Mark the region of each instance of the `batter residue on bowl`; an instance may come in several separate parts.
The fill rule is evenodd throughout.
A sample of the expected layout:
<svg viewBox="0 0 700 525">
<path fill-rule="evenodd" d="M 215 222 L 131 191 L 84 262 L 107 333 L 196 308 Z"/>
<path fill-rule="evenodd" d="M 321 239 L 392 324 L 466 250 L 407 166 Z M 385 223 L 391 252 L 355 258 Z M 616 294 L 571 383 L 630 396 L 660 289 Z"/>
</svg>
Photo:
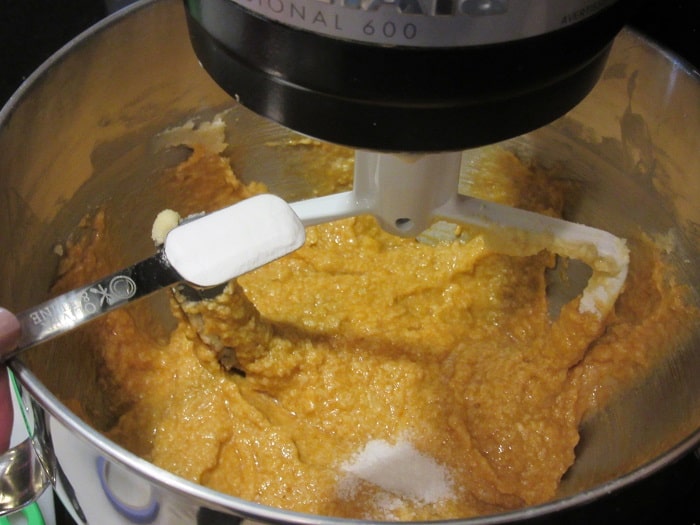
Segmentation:
<svg viewBox="0 0 700 525">
<path fill-rule="evenodd" d="M 628 240 L 632 255 L 629 281 L 613 313 L 603 320 L 578 312 L 576 300 L 564 306 L 556 320 L 548 312 L 545 272 L 555 261 L 549 253 L 523 258 L 503 256 L 488 250 L 490 232 L 462 231 L 453 242 L 428 244 L 385 234 L 371 217 L 357 217 L 307 229 L 307 244 L 297 252 L 233 282 L 216 299 L 193 303 L 171 301 L 179 325 L 164 343 L 140 329 L 135 310 L 120 310 L 87 328 L 91 343 L 102 361 L 103 381 L 120 416 L 108 436 L 162 468 L 214 489 L 268 505 L 317 514 L 357 518 L 408 520 L 466 517 L 538 504 L 554 497 L 561 478 L 573 462 L 580 422 L 614 393 L 648 371 L 682 338 L 694 310 L 686 304 L 683 288 L 674 282 L 656 246 L 642 237 Z M 498 150 L 485 159 L 473 185 L 481 197 L 550 214 L 561 213 L 566 187 L 548 174 L 526 166 L 510 153 Z M 265 190 L 260 184 L 243 185 L 233 174 L 225 158 L 197 146 L 189 159 L 167 176 L 166 191 L 186 193 L 192 209 L 176 209 L 181 215 L 213 209 Z M 110 248 L 103 224 L 113 219 L 100 213 L 89 219 L 90 231 L 67 245 L 56 290 L 67 289 L 109 271 L 104 261 Z M 217 336 L 229 355 L 221 355 L 202 343 L 193 325 Z M 244 374 L 221 366 L 228 359 Z"/>
</svg>

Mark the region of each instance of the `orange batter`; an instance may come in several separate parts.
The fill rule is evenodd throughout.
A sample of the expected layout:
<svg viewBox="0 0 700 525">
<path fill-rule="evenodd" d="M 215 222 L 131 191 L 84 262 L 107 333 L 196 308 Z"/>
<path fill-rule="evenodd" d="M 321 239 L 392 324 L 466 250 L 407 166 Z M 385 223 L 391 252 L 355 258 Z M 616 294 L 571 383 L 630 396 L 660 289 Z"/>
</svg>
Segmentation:
<svg viewBox="0 0 700 525">
<path fill-rule="evenodd" d="M 307 244 L 297 252 L 233 282 L 216 299 L 194 303 L 171 301 L 179 326 L 161 343 L 141 328 L 134 310 L 123 309 L 88 327 L 91 343 L 102 358 L 105 381 L 119 416 L 108 436 L 159 466 L 198 483 L 260 503 L 304 512 L 355 518 L 415 520 L 467 517 L 535 504 L 554 498 L 560 479 L 573 462 L 580 421 L 616 392 L 645 374 L 683 338 L 695 310 L 686 304 L 683 288 L 674 283 L 653 242 L 632 239 L 630 277 L 613 313 L 605 319 L 578 312 L 576 299 L 564 307 L 555 321 L 548 312 L 545 272 L 554 262 L 550 253 L 520 259 L 489 252 L 488 233 L 466 230 L 453 242 L 426 244 L 385 234 L 371 217 L 357 217 L 307 229 Z M 525 166 L 511 154 L 500 150 L 487 159 L 474 183 L 481 197 L 550 214 L 561 213 L 566 188 L 547 174 Z M 215 209 L 264 190 L 259 184 L 244 185 L 234 176 L 225 158 L 197 147 L 191 157 L 164 180 L 165 191 L 187 195 L 191 209 L 177 208 L 182 216 L 205 209 Z M 92 220 L 93 231 L 68 245 L 56 290 L 67 289 L 104 273 L 111 242 L 102 234 L 107 217 L 100 213 Z M 216 337 L 218 347 L 205 346 L 197 331 Z"/>
</svg>

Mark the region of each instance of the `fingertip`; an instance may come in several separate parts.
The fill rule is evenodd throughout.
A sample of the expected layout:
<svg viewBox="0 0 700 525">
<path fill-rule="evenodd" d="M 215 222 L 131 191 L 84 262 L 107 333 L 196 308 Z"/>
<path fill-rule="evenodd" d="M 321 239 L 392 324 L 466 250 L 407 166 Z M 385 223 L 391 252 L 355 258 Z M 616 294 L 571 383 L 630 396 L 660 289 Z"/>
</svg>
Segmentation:
<svg viewBox="0 0 700 525">
<path fill-rule="evenodd" d="M 11 350 L 16 346 L 20 335 L 20 323 L 16 316 L 5 308 L 0 307 L 0 352 L 3 352 Z"/>
<path fill-rule="evenodd" d="M 8 374 L 4 367 L 0 367 L 0 453 L 4 452 L 10 445 L 11 432 L 13 419 L 13 409 Z"/>
</svg>

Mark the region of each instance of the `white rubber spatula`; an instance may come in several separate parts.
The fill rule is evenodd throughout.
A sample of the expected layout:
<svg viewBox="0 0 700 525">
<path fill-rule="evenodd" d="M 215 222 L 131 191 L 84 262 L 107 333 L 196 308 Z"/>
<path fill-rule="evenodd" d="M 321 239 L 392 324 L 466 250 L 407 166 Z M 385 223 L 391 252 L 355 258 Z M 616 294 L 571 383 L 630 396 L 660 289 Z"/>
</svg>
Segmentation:
<svg viewBox="0 0 700 525">
<path fill-rule="evenodd" d="M 162 247 L 155 255 L 136 264 L 85 286 L 68 292 L 17 314 L 21 327 L 21 338 L 15 351 L 2 358 L 6 360 L 26 349 L 71 330 L 101 315 L 152 293 L 162 288 L 182 282 L 204 288 L 219 285 L 300 248 L 305 240 L 304 226 L 287 203 L 276 196 L 265 194 L 244 200 L 237 204 L 183 223 L 169 232 Z"/>
</svg>

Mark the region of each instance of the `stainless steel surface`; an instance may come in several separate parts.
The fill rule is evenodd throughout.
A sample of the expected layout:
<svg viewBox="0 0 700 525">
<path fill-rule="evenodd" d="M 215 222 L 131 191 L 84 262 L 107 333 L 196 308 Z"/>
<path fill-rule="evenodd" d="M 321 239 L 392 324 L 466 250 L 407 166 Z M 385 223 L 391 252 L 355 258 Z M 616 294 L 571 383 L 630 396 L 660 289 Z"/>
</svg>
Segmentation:
<svg viewBox="0 0 700 525">
<path fill-rule="evenodd" d="M 63 241 L 85 211 L 102 202 L 116 219 L 111 231 L 118 243 L 130 247 L 123 260 L 113 262 L 118 269 L 150 254 L 148 234 L 153 215 L 162 208 L 164 196 L 151 191 L 154 173 L 181 160 L 177 151 L 161 151 L 153 138 L 162 130 L 196 115 L 205 118 L 234 103 L 201 70 L 188 45 L 181 3 L 176 0 L 144 2 L 104 22 L 43 66 L 0 113 L 0 237 L 4 245 L 0 258 L 0 303 L 17 312 L 43 300 L 55 274 L 54 243 Z M 602 80 L 581 105 L 552 125 L 504 144 L 545 166 L 556 165 L 582 184 L 580 197 L 567 211 L 567 218 L 624 236 L 640 228 L 654 234 L 671 234 L 678 242 L 676 258 L 687 281 L 699 288 L 700 208 L 700 80 L 678 61 L 630 31 L 618 37 Z M 116 524 L 148 518 L 152 523 L 193 523 L 242 518 L 279 523 L 339 523 L 343 521 L 299 514 L 261 506 L 206 489 L 154 467 L 106 439 L 100 431 L 108 426 L 110 413 L 95 377 L 95 359 L 72 338 L 36 347 L 11 365 L 21 383 L 22 401 L 37 453 L 64 504 L 77 522 Z M 534 520 L 557 523 L 668 466 L 700 444 L 700 340 L 695 340 L 645 381 L 584 426 L 576 464 L 567 475 L 558 500 L 542 506 L 466 522 L 480 524 Z M 304 176 L 308 162 L 323 162 L 305 151 L 274 148 L 291 134 L 236 106 L 227 116 L 233 168 L 247 179 L 262 179 L 290 201 L 305 197 L 314 184 Z M 76 398 L 105 413 L 100 429 L 87 426 L 59 400 Z M 26 268 L 32 268 L 35 279 L 25 280 Z"/>
<path fill-rule="evenodd" d="M 36 500 L 51 483 L 44 466 L 40 464 L 39 458 L 34 449 L 34 445 L 30 439 L 26 439 L 0 457 L 0 477 L 3 489 L 0 493 L 0 515 L 25 507 Z"/>
<path fill-rule="evenodd" d="M 267 19 L 296 28 L 344 39 L 373 44 L 419 47 L 441 47 L 476 46 L 529 38 L 560 29 L 594 15 L 613 4 L 616 0 L 521 0 L 517 2 L 469 0 L 448 3 L 436 1 L 391 3 L 387 2 L 351 2 L 325 3 L 323 11 L 315 0 L 297 0 L 292 7 L 284 2 L 251 2 L 243 0 L 230 0 Z M 201 8 L 203 20 L 227 33 L 229 28 L 220 25 L 219 13 L 202 1 Z"/>
</svg>

